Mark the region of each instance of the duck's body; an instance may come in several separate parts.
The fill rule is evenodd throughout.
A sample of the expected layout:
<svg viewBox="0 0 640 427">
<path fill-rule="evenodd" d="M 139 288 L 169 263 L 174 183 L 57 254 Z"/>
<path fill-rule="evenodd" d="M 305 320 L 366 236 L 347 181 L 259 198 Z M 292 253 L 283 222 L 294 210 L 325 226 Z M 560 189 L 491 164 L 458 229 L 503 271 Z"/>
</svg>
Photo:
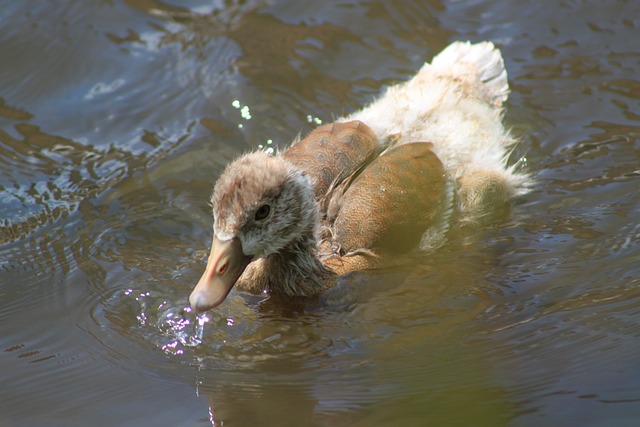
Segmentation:
<svg viewBox="0 0 640 427">
<path fill-rule="evenodd" d="M 233 286 L 255 293 L 266 291 L 287 296 L 312 296 L 333 283 L 338 276 L 354 270 L 386 266 L 401 255 L 418 248 L 430 246 L 443 238 L 443 225 L 456 205 L 463 219 L 470 220 L 487 214 L 524 189 L 525 177 L 506 166 L 507 148 L 515 142 L 501 124 L 501 105 L 507 98 L 508 86 L 501 55 L 490 42 L 480 44 L 454 43 L 428 64 L 410 81 L 390 88 L 382 97 L 361 111 L 315 130 L 285 151 L 272 156 L 260 151 L 248 154 L 228 165 L 216 184 L 212 198 L 214 214 L 214 243 L 206 270 L 190 298 L 191 304 L 199 313 L 220 304 Z"/>
</svg>

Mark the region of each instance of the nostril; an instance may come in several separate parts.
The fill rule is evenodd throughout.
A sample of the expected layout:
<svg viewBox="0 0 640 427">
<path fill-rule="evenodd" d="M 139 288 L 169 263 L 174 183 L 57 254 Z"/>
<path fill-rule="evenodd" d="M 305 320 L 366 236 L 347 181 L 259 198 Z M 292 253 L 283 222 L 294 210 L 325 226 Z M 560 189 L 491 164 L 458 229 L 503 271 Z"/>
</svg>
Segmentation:
<svg viewBox="0 0 640 427">
<path fill-rule="evenodd" d="M 223 262 L 218 268 L 217 273 L 220 274 L 225 274 L 223 273 L 227 270 L 228 264 L 227 262 Z"/>
</svg>

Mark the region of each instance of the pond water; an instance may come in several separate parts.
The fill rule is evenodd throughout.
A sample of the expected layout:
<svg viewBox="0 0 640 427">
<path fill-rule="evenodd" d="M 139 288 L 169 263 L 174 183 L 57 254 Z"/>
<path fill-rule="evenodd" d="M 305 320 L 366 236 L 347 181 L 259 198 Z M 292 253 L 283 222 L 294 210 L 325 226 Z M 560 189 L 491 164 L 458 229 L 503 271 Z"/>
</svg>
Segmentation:
<svg viewBox="0 0 640 427">
<path fill-rule="evenodd" d="M 2 426 L 384 426 L 463 425 L 486 426 L 637 426 L 640 419 L 640 107 L 640 3 L 629 1 L 570 0 L 493 2 L 489 0 L 368 2 L 364 1 L 169 1 L 139 0 L 43 2 L 5 2 L 0 15 L 0 359 Z M 363 106 L 390 83 L 409 78 L 421 65 L 453 40 L 493 40 L 503 51 L 512 89 L 504 119 L 522 141 L 516 148 L 536 182 L 531 192 L 517 201 L 509 217 L 482 230 L 453 232 L 444 248 L 391 271 L 351 274 L 309 306 L 284 310 L 265 299 L 233 292 L 225 304 L 210 312 L 201 346 L 186 346 L 195 321 L 186 299 L 205 266 L 212 222 L 208 200 L 213 182 L 229 159 L 258 146 L 283 147 L 298 134 Z"/>
</svg>

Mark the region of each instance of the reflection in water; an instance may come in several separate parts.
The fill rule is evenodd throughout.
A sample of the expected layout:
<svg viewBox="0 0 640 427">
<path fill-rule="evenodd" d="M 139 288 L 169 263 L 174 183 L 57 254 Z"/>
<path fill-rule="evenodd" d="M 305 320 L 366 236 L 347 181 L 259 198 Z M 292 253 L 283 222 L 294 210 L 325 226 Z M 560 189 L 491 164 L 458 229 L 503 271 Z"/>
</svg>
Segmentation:
<svg viewBox="0 0 640 427">
<path fill-rule="evenodd" d="M 464 254 L 458 263 L 447 263 L 452 254 L 439 256 L 431 262 L 423 260 L 420 268 L 408 274 L 404 268 L 382 275 L 352 274 L 317 302 L 290 310 L 278 305 L 269 305 L 269 299 L 232 293 L 226 304 L 211 313 L 202 344 L 194 348 L 180 342 L 181 333 L 193 331 L 193 315 L 184 311 L 184 305 L 173 306 L 170 301 L 177 299 L 176 292 L 159 284 L 143 283 L 118 295 L 108 305 L 107 315 L 110 324 L 119 325 L 122 334 L 148 340 L 176 360 L 197 367 L 197 387 L 199 395 L 208 396 L 214 419 L 246 425 L 269 419 L 280 425 L 301 425 L 311 421 L 331 425 L 355 421 L 353 411 L 373 406 L 389 409 L 398 405 L 420 417 L 419 407 L 433 405 L 443 398 L 470 399 L 469 406 L 456 420 L 505 418 L 512 411 L 501 403 L 501 386 L 491 380 L 491 369 L 480 355 L 487 351 L 480 348 L 491 344 L 487 339 L 473 340 L 476 351 L 468 352 L 466 334 L 474 335 L 468 323 L 487 309 L 492 286 L 489 280 L 484 287 L 464 288 L 466 283 L 491 263 L 491 255 L 476 252 Z M 451 420 L 451 407 L 444 404 L 440 410 L 429 409 L 434 420 Z M 465 389 L 449 388 L 457 379 L 465 378 Z M 400 400 L 388 408 L 386 402 L 391 394 Z M 490 395 L 496 404 L 489 404 L 484 400 Z M 449 367 L 443 371 L 442 363 L 449 360 Z M 417 392 L 426 388 L 431 391 L 423 395 Z M 371 413 L 372 421 L 381 415 Z M 456 335 L 462 340 L 449 340 Z"/>
<path fill-rule="evenodd" d="M 124 2 L 72 3 L 61 9 L 39 2 L 13 2 L 3 8 L 0 62 L 0 316 L 2 328 L 3 422 L 14 425 L 315 425 L 635 425 L 640 408 L 638 351 L 640 206 L 637 195 L 639 147 L 636 4 L 595 2 L 390 2 L 194 1 L 186 3 L 132 0 Z M 225 305 L 210 313 L 201 345 L 190 346 L 196 320 L 186 301 L 206 259 L 211 222 L 207 201 L 213 181 L 230 159 L 257 146 L 280 148 L 297 134 L 365 104 L 386 85 L 412 74 L 424 60 L 454 39 L 493 40 L 503 49 L 512 87 L 506 120 L 524 137 L 514 156 L 526 155 L 537 182 L 533 192 L 515 206 L 509 217 L 477 233 L 458 229 L 439 253 L 409 260 L 404 267 L 378 274 L 351 274 L 315 303 L 283 308 L 267 298 L 232 293 Z"/>
</svg>

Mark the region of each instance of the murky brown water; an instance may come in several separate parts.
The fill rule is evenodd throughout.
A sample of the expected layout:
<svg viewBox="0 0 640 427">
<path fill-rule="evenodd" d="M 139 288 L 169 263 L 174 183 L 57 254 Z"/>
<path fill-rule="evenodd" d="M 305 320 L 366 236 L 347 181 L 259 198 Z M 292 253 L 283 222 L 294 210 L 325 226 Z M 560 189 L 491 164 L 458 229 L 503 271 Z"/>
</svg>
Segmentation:
<svg viewBox="0 0 640 427">
<path fill-rule="evenodd" d="M 637 426 L 640 422 L 640 115 L 640 3 L 629 1 L 419 1 L 389 2 L 209 1 L 161 2 L 152 0 L 43 2 L 6 2 L 0 13 L 0 368 L 2 425 L 23 426 L 386 426 L 411 425 L 538 426 Z M 536 180 L 535 189 L 517 204 L 508 220 L 477 233 L 457 233 L 439 253 L 411 261 L 412 266 L 377 274 L 354 274 L 306 309 L 287 313 L 260 298 L 233 293 L 225 304 L 210 314 L 203 345 L 192 349 L 180 343 L 193 319 L 184 311 L 187 295 L 202 271 L 210 236 L 209 192 L 222 167 L 238 154 L 269 142 L 280 147 L 315 124 L 361 107 L 390 82 L 410 77 L 423 61 L 455 39 L 492 40 L 501 46 L 513 88 L 505 118 L 523 140 L 518 149 Z"/>
</svg>

